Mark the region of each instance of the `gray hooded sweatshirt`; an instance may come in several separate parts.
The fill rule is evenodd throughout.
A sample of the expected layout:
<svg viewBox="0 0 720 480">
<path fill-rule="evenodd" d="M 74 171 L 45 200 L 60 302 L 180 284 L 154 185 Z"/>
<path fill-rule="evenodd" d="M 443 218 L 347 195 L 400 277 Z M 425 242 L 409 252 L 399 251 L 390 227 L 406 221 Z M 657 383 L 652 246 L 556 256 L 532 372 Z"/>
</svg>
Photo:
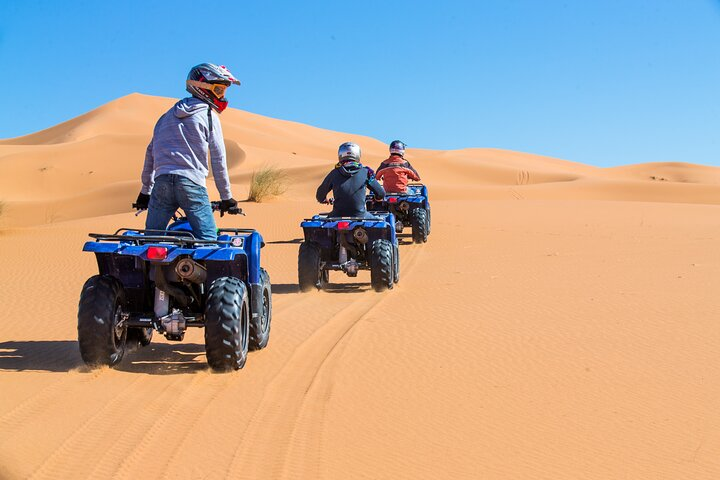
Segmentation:
<svg viewBox="0 0 720 480">
<path fill-rule="evenodd" d="M 205 186 L 208 173 L 208 151 L 210 153 L 213 176 L 222 201 L 232 198 L 231 188 L 227 170 L 225 145 L 218 114 L 212 110 L 208 104 L 194 97 L 188 97 L 179 101 L 159 119 L 154 128 L 153 137 L 147 148 L 142 176 L 142 193 L 150 194 L 156 177 L 165 174 L 174 174 L 186 177 L 198 185 Z"/>
</svg>

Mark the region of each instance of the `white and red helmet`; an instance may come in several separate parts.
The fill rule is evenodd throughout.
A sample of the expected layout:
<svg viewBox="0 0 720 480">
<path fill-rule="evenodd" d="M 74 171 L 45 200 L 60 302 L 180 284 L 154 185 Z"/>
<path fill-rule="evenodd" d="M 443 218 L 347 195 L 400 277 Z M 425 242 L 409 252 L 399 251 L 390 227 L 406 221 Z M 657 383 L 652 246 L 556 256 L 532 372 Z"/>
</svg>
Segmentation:
<svg viewBox="0 0 720 480">
<path fill-rule="evenodd" d="M 186 82 L 186 90 L 195 97 L 207 103 L 220 114 L 228 105 L 228 101 L 225 96 L 225 91 L 231 84 L 240 85 L 240 81 L 236 79 L 228 69 L 224 65 L 219 66 L 208 63 L 203 63 L 193 67 L 189 73 Z"/>
</svg>

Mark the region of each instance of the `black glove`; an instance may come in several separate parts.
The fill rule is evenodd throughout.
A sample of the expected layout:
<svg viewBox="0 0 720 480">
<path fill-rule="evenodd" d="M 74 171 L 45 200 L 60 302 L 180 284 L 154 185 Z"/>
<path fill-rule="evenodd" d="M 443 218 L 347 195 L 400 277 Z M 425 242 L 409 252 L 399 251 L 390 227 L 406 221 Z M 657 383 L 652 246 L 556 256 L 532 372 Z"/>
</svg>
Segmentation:
<svg viewBox="0 0 720 480">
<path fill-rule="evenodd" d="M 137 202 L 133 204 L 133 208 L 135 208 L 138 210 L 148 209 L 150 199 L 150 195 L 141 192 L 138 196 L 136 201 Z"/>
<path fill-rule="evenodd" d="M 229 211 L 234 208 L 236 208 L 238 204 L 236 200 L 232 198 L 231 198 L 227 200 L 222 200 L 220 203 L 220 210 L 221 212 L 225 212 Z"/>
</svg>

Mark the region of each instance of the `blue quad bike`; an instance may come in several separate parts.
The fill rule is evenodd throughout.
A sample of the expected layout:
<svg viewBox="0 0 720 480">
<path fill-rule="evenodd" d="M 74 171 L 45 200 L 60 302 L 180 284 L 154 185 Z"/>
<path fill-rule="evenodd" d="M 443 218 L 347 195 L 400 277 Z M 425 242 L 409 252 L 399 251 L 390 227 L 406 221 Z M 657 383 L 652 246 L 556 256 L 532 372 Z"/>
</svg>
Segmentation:
<svg viewBox="0 0 720 480">
<path fill-rule="evenodd" d="M 356 277 L 359 270 L 370 270 L 372 287 L 377 293 L 392 288 L 399 280 L 399 257 L 398 242 L 394 227 L 395 221 L 393 215 L 387 212 L 370 212 L 373 217 L 363 218 L 348 217 L 334 218 L 321 213 L 301 222 L 304 233 L 304 241 L 299 247 L 298 266 L 299 287 L 302 292 L 325 288 L 329 281 L 329 271 L 342 271 L 350 277 Z"/>
<path fill-rule="evenodd" d="M 423 184 L 409 184 L 406 193 L 401 194 L 393 193 L 387 193 L 383 200 L 377 200 L 371 195 L 366 196 L 366 205 L 368 210 L 382 211 L 392 213 L 396 219 L 395 226 L 395 231 L 400 234 L 405 227 L 410 227 L 412 231 L 412 238 L 414 243 L 425 243 L 430 233 L 431 221 L 431 212 L 427 187 Z"/>
<path fill-rule="evenodd" d="M 95 240 L 86 242 L 82 250 L 95 253 L 100 274 L 88 279 L 81 291 L 78 315 L 78 340 L 82 360 L 89 365 L 115 365 L 122 359 L 128 344 L 149 345 L 155 331 L 174 341 L 182 341 L 189 327 L 204 327 L 207 362 L 214 371 L 240 370 L 246 362 L 248 350 L 262 349 L 268 344 L 272 314 L 272 296 L 269 274 L 261 267 L 260 253 L 264 243 L 261 235 L 253 229 L 219 229 L 216 243 L 196 239 L 186 218 L 176 216 L 165 232 L 122 228 L 111 234 L 88 234 Z M 212 202 L 213 211 L 220 211 L 220 202 Z M 228 214 L 243 214 L 239 208 L 232 208 Z"/>
</svg>

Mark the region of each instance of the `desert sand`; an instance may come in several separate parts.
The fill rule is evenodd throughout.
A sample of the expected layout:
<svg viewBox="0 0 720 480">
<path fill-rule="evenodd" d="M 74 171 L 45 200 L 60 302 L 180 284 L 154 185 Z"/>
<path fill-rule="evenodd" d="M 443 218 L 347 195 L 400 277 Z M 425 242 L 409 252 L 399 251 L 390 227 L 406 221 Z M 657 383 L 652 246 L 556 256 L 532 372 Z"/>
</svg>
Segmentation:
<svg viewBox="0 0 720 480">
<path fill-rule="evenodd" d="M 183 343 L 169 342 L 156 334 L 151 346 L 128 354 L 117 368 L 89 370 L 81 362 L 76 341 L 77 303 L 83 281 L 96 272 L 94 255 L 81 251 L 88 232 L 110 232 L 121 226 L 142 227 L 144 220 L 128 208 L 137 195 L 144 151 L 156 120 L 175 100 L 134 94 L 49 129 L 28 136 L 0 141 L 0 199 L 5 206 L 0 222 L 0 478 L 134 478 L 603 479 L 716 479 L 720 477 L 720 320 L 716 290 L 720 276 L 720 168 L 678 163 L 658 163 L 602 168 L 530 154 L 490 149 L 448 151 L 410 150 L 408 155 L 431 190 L 433 229 L 427 245 L 401 245 L 401 281 L 394 290 L 378 294 L 370 290 L 367 271 L 351 280 L 335 272 L 330 291 L 301 294 L 296 287 L 299 220 L 324 209 L 313 201 L 314 189 L 333 164 L 337 145 L 348 140 L 362 145 L 365 163 L 374 167 L 385 157 L 386 145 L 375 139 L 331 131 L 229 109 L 222 116 L 235 198 L 245 198 L 252 171 L 268 164 L 287 170 L 291 183 L 285 195 L 262 204 L 242 203 L 247 216 L 217 218 L 221 226 L 257 227 L 268 242 L 262 257 L 273 283 L 274 318 L 268 349 L 250 353 L 246 368 L 230 374 L 213 374 L 206 367 L 202 331 L 190 330 Z"/>
</svg>

